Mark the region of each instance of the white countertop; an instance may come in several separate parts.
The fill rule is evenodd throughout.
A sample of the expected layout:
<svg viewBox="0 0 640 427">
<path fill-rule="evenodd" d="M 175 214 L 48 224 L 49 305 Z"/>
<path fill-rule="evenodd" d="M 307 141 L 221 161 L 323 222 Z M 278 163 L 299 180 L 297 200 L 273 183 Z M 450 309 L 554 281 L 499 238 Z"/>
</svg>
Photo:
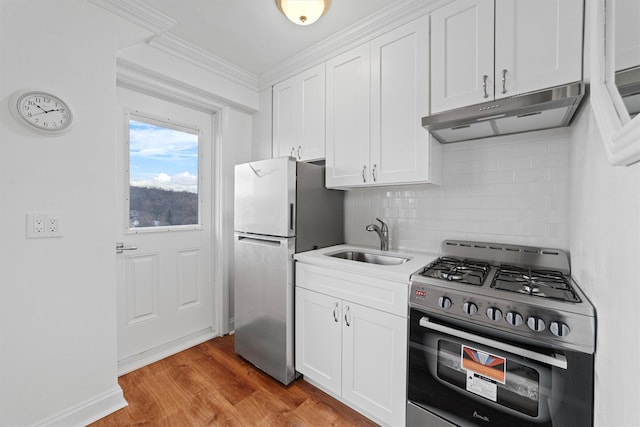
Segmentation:
<svg viewBox="0 0 640 427">
<path fill-rule="evenodd" d="M 437 258 L 437 254 L 413 252 L 398 250 L 380 251 L 379 249 L 363 246 L 343 244 L 315 250 L 295 254 L 294 258 L 299 262 L 367 276 L 390 280 L 397 282 L 409 284 L 409 280 L 411 275 Z M 406 263 L 395 265 L 382 265 L 364 262 L 355 261 L 328 256 L 328 254 L 342 252 L 345 251 L 358 251 L 387 256 L 398 256 L 410 259 Z"/>
</svg>

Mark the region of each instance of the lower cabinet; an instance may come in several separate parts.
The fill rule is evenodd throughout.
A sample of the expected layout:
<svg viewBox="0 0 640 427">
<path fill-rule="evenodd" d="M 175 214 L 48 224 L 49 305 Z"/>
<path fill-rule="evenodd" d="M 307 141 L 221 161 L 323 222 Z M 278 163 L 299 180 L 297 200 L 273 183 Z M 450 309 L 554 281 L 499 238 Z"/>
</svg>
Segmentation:
<svg viewBox="0 0 640 427">
<path fill-rule="evenodd" d="M 296 286 L 296 328 L 295 337 L 296 369 L 312 382 L 341 398 L 347 404 L 384 425 L 401 426 L 405 425 L 406 389 L 407 318 L 392 314 L 343 299 Z"/>
</svg>

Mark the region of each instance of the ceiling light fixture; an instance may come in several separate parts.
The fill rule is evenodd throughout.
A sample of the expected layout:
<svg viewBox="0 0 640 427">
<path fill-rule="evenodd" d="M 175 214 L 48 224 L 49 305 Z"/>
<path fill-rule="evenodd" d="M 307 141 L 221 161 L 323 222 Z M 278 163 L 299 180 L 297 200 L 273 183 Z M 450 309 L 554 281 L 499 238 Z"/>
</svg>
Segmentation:
<svg viewBox="0 0 640 427">
<path fill-rule="evenodd" d="M 316 21 L 328 10 L 331 0 L 276 0 L 276 4 L 283 14 L 290 20 L 296 24 L 305 26 L 313 23 Z"/>
</svg>

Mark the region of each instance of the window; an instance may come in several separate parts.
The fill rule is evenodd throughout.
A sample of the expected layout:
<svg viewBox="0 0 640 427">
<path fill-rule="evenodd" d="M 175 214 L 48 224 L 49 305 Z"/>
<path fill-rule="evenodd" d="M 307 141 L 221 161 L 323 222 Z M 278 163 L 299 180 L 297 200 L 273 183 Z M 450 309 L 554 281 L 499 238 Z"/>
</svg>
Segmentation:
<svg viewBox="0 0 640 427">
<path fill-rule="evenodd" d="M 128 182 L 129 220 L 129 229 L 185 226 L 200 225 L 199 212 L 199 129 L 182 127 L 167 123 L 130 115 L 129 120 L 129 178 Z"/>
</svg>

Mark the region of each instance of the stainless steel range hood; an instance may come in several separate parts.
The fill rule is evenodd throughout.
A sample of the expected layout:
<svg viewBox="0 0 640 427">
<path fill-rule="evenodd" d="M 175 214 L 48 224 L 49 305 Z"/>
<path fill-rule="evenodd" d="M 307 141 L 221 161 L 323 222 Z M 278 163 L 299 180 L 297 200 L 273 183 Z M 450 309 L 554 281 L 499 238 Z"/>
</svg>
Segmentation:
<svg viewBox="0 0 640 427">
<path fill-rule="evenodd" d="M 575 83 L 569 85 L 556 87 L 541 91 L 530 93 L 435 114 L 422 118 L 422 126 L 426 129 L 441 143 L 449 143 L 531 131 L 559 127 L 568 126 L 581 101 L 585 94 L 586 88 L 585 83 Z"/>
</svg>

